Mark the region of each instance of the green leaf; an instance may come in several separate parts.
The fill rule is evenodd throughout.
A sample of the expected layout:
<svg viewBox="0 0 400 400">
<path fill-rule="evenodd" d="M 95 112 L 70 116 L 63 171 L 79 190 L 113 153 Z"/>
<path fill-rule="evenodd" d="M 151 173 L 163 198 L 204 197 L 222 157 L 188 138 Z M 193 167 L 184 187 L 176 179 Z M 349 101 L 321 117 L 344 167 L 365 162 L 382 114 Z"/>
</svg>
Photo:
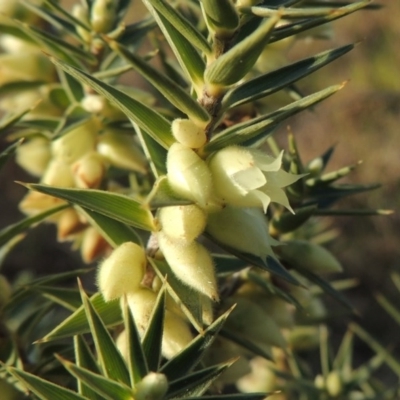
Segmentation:
<svg viewBox="0 0 400 400">
<path fill-rule="evenodd" d="M 335 12 L 324 17 L 307 19 L 303 20 L 287 25 L 277 28 L 273 33 L 270 41 L 271 43 L 293 35 L 295 35 L 307 30 L 324 24 L 331 21 L 341 18 L 350 14 L 356 11 L 366 7 L 371 3 L 371 0 L 363 0 L 355 3 L 351 3 L 343 7 L 337 8 Z"/>
<path fill-rule="evenodd" d="M 161 15 L 167 19 L 169 23 L 177 29 L 193 46 L 197 47 L 200 51 L 206 55 L 210 55 L 211 51 L 211 46 L 200 32 L 185 18 L 172 7 L 169 3 L 164 0 L 147 0 Z"/>
<path fill-rule="evenodd" d="M 350 370 L 352 367 L 353 345 L 354 339 L 354 334 L 349 329 L 345 334 L 341 343 L 339 349 L 333 362 L 333 370 Z"/>
<path fill-rule="evenodd" d="M 80 295 L 78 290 L 74 289 L 64 288 L 49 286 L 39 285 L 41 286 L 35 286 L 34 290 L 46 298 L 54 302 L 71 311 L 74 311 L 80 307 L 81 303 Z"/>
<path fill-rule="evenodd" d="M 238 258 L 231 255 L 221 254 L 217 254 L 213 253 L 212 256 L 214 262 L 217 275 L 229 274 L 235 272 L 241 271 L 248 266 L 248 263 Z"/>
<path fill-rule="evenodd" d="M 43 338 L 37 341 L 39 343 L 46 342 L 76 335 L 84 334 L 89 332 L 90 328 L 83 306 L 81 306 L 61 323 Z M 90 300 L 94 308 L 103 321 L 106 326 L 111 327 L 122 323 L 122 318 L 120 306 L 118 301 L 105 302 L 101 293 L 97 293 L 92 296 Z"/>
<path fill-rule="evenodd" d="M 189 320 L 198 331 L 201 332 L 203 328 L 202 313 L 200 294 L 183 283 L 174 274 L 167 262 L 149 258 L 148 259 L 150 263 L 159 277 L 164 281 L 167 277 L 166 286 L 168 292 L 176 303 L 179 304 L 182 310 Z"/>
<path fill-rule="evenodd" d="M 72 104 L 80 102 L 84 96 L 84 91 L 83 87 L 80 82 L 70 75 L 65 72 L 59 67 L 57 69 L 60 80 L 65 91 L 68 96 L 69 100 Z"/>
<path fill-rule="evenodd" d="M 310 95 L 281 108 L 269 114 L 241 123 L 235 125 L 223 131 L 214 137 L 205 147 L 207 154 L 230 145 L 237 144 L 253 139 L 259 140 L 260 137 L 266 137 L 270 131 L 266 128 L 274 127 L 280 122 L 291 116 L 296 114 L 316 104 L 337 92 L 339 90 L 343 88 L 344 84 L 329 87 L 316 93 Z"/>
<path fill-rule="evenodd" d="M 124 317 L 124 324 L 126 331 L 126 338 L 128 342 L 126 347 L 128 351 L 128 366 L 132 388 L 139 382 L 148 374 L 149 370 L 147 363 L 146 357 L 142 346 L 141 339 L 138 331 L 132 314 L 128 305 L 127 301 L 124 301 L 123 313 Z"/>
<path fill-rule="evenodd" d="M 24 232 L 36 224 L 42 221 L 49 216 L 54 214 L 67 208 L 68 208 L 68 205 L 62 205 L 57 207 L 47 210 L 32 217 L 26 218 L 17 223 L 8 226 L 0 231 L 0 247 L 4 245 L 9 241 L 18 235 Z"/>
<path fill-rule="evenodd" d="M 145 204 L 147 204 L 150 209 L 157 209 L 161 207 L 164 207 L 180 205 L 186 205 L 193 204 L 192 202 L 182 198 L 177 197 L 177 196 L 170 187 L 169 185 L 167 176 L 160 176 L 154 184 L 152 189 L 146 199 Z"/>
<path fill-rule="evenodd" d="M 7 133 L 9 128 L 10 128 L 14 125 L 24 116 L 28 113 L 32 111 L 39 103 L 38 103 L 33 106 L 16 113 L 10 113 L 6 114 L 1 118 L 0 123 L 0 135 L 4 133 Z"/>
<path fill-rule="evenodd" d="M 79 336 L 74 336 L 74 341 L 75 359 L 78 367 L 84 368 L 94 372 L 99 373 L 100 371 L 98 364 L 90 350 L 88 345 L 81 335 L 77 335 Z M 88 386 L 84 384 L 82 380 L 77 379 L 78 392 L 91 400 L 102 400 L 104 399 Z"/>
<path fill-rule="evenodd" d="M 384 359 L 385 362 L 392 370 L 397 376 L 400 376 L 400 363 L 392 356 L 391 352 L 386 349 L 367 332 L 361 327 L 355 323 L 350 323 L 350 330 L 358 336 L 373 350 Z"/>
<path fill-rule="evenodd" d="M 123 112 L 131 119 L 152 136 L 152 138 L 165 148 L 168 149 L 175 141 L 170 131 L 170 123 L 161 115 L 149 107 L 131 97 L 119 90 L 99 80 L 79 69 L 60 60 L 50 58 L 53 63 L 61 68 L 67 73 L 71 75 L 83 84 L 87 85 L 105 97 L 119 109 Z"/>
<path fill-rule="evenodd" d="M 323 291 L 325 293 L 329 295 L 348 309 L 354 313 L 354 309 L 343 294 L 335 289 L 330 283 L 322 278 L 318 275 L 310 271 L 300 267 L 296 265 L 296 270 L 302 275 L 310 281 L 320 287 Z"/>
<path fill-rule="evenodd" d="M 355 45 L 347 45 L 336 49 L 323 52 L 309 58 L 304 59 L 279 69 L 260 76 L 254 79 L 249 80 L 227 92 L 222 101 L 222 109 L 224 110 L 235 107 L 239 105 L 265 97 L 293 83 L 335 60 L 353 49 Z"/>
<path fill-rule="evenodd" d="M 229 315 L 231 311 L 231 309 L 227 311 L 211 324 L 205 331 L 200 334 L 183 350 L 173 358 L 163 365 L 160 372 L 166 375 L 169 381 L 176 379 L 185 375 L 193 369 L 200 361 L 205 351 L 210 347 Z"/>
<path fill-rule="evenodd" d="M 22 142 L 24 140 L 20 139 L 18 142 L 16 142 L 9 146 L 7 148 L 0 152 L 0 171 L 3 167 L 7 162 L 15 153 L 18 147 Z"/>
<path fill-rule="evenodd" d="M 149 323 L 143 337 L 142 344 L 145 357 L 147 361 L 148 369 L 151 371 L 158 371 L 159 366 L 161 359 L 162 343 L 165 308 L 165 287 L 160 290 L 158 294 L 156 303 L 152 312 Z"/>
<path fill-rule="evenodd" d="M 105 191 L 90 189 L 62 188 L 36 184 L 27 184 L 26 186 L 30 189 L 63 199 L 74 204 L 106 216 L 126 224 L 132 226 L 149 231 L 155 231 L 154 219 L 151 212 L 143 207 L 140 203 L 129 197 L 119 194 Z"/>
<path fill-rule="evenodd" d="M 234 31 L 238 28 L 239 24 L 239 16 L 235 6 L 231 0 L 201 0 L 202 7 L 205 12 L 205 18 L 209 27 L 216 32 L 218 37 L 223 36 L 225 33 L 228 37 L 232 35 Z"/>
<path fill-rule="evenodd" d="M 399 326 L 400 324 L 400 312 L 397 307 L 388 300 L 387 297 L 380 293 L 376 293 L 378 294 L 375 294 L 375 297 L 378 302 L 393 319 Z"/>
<path fill-rule="evenodd" d="M 110 400 L 133 400 L 133 392 L 131 388 L 123 384 L 118 382 L 118 379 L 112 379 L 108 378 L 76 365 L 58 356 L 57 358 L 62 364 L 75 378 L 83 383 L 105 399 Z"/>
<path fill-rule="evenodd" d="M 190 79 L 198 94 L 201 93 L 203 85 L 203 76 L 205 68 L 205 62 L 195 48 L 186 37 L 179 32 L 162 14 L 155 9 L 151 3 L 151 0 L 143 0 L 144 3 L 153 16 L 164 35 L 176 57 L 181 67 Z"/>
<path fill-rule="evenodd" d="M 225 395 L 221 394 L 205 396 L 197 397 L 185 397 L 185 400 L 265 400 L 268 395 L 272 395 L 274 393 L 244 393 L 240 394 L 227 394 Z"/>
<path fill-rule="evenodd" d="M 341 168 L 335 171 L 330 172 L 322 175 L 322 176 L 315 178 L 310 178 L 306 180 L 306 184 L 311 187 L 314 186 L 327 186 L 336 181 L 346 176 L 350 173 L 361 164 L 361 162 L 357 162 L 359 163 L 355 164 Z"/>
<path fill-rule="evenodd" d="M 221 374 L 225 370 L 235 361 L 231 361 L 226 363 L 206 368 L 171 382 L 165 399 L 172 399 L 185 398 L 192 396 L 201 396 Z"/>
<path fill-rule="evenodd" d="M 58 385 L 45 380 L 39 377 L 24 371 L 11 367 L 5 367 L 6 371 L 9 373 L 19 381 L 23 382 L 27 389 L 31 391 L 42 400 L 87 400 L 86 398 L 70 390 Z"/>
<path fill-rule="evenodd" d="M 135 55 L 126 48 L 114 41 L 110 41 L 109 46 L 122 57 L 130 63 L 136 71 L 137 71 L 153 85 L 171 104 L 184 113 L 192 120 L 203 126 L 210 120 L 210 116 L 207 112 L 193 97 L 167 76 L 163 74 L 139 57 Z"/>
<path fill-rule="evenodd" d="M 255 31 L 218 58 L 206 68 L 204 76 L 206 81 L 210 84 L 228 86 L 237 82 L 245 76 L 253 66 L 267 43 L 274 27 L 280 18 L 279 12 L 276 15 L 265 22 Z"/>
<path fill-rule="evenodd" d="M 83 305 L 88 323 L 89 323 L 91 333 L 93 337 L 99 363 L 104 374 L 109 378 L 118 382 L 122 382 L 129 386 L 130 383 L 129 374 L 125 363 L 114 341 L 110 335 L 104 323 L 89 299 L 81 288 L 81 293 Z"/>
<path fill-rule="evenodd" d="M 252 254 L 246 253 L 241 252 L 222 243 L 218 241 L 209 234 L 204 235 L 208 237 L 220 247 L 230 253 L 234 255 L 238 258 L 244 261 L 249 265 L 253 265 L 267 271 L 280 277 L 293 284 L 298 285 L 298 281 L 275 259 L 271 257 L 267 257 L 267 260 L 263 260 L 262 258 Z"/>
<path fill-rule="evenodd" d="M 80 213 L 84 214 L 91 226 L 96 227 L 99 231 L 101 235 L 114 249 L 123 243 L 128 242 L 133 242 L 138 244 L 143 245 L 141 238 L 135 230 L 129 226 L 116 220 L 103 215 L 85 208 L 80 208 Z"/>
<path fill-rule="evenodd" d="M 301 207 L 296 209 L 294 214 L 286 211 L 279 215 L 275 214 L 271 221 L 272 227 L 280 233 L 286 233 L 291 232 L 300 227 L 306 222 L 315 214 L 317 213 L 317 205 L 312 205 L 310 206 Z"/>
</svg>

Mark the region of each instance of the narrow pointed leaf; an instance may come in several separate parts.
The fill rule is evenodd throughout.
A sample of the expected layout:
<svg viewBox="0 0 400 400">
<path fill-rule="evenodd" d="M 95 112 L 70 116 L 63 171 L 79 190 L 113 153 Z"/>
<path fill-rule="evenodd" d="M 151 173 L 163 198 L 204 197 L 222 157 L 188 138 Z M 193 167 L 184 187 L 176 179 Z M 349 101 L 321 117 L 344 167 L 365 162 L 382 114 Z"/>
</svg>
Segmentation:
<svg viewBox="0 0 400 400">
<path fill-rule="evenodd" d="M 18 147 L 22 142 L 22 140 L 18 140 L 20 141 L 16 142 L 9 146 L 7 148 L 0 152 L 0 171 L 3 167 L 7 162 L 15 153 Z"/>
<path fill-rule="evenodd" d="M 313 72 L 335 60 L 353 49 L 355 45 L 347 45 L 336 49 L 323 52 L 309 58 L 304 59 L 279 69 L 263 75 L 251 80 L 249 80 L 227 92 L 222 101 L 222 109 L 228 109 L 269 95 L 307 76 Z"/>
<path fill-rule="evenodd" d="M 78 380 L 82 382 L 105 399 L 110 400 L 133 400 L 133 391 L 127 386 L 121 383 L 119 383 L 117 379 L 112 379 L 108 378 L 76 365 L 57 356 L 58 359 L 69 372 Z"/>
<path fill-rule="evenodd" d="M 207 329 L 196 337 L 186 348 L 165 364 L 163 366 L 159 371 L 166 375 L 169 381 L 176 379 L 185 375 L 193 369 L 200 361 L 205 351 L 210 347 L 232 310 L 230 309 L 213 322 Z"/>
<path fill-rule="evenodd" d="M 74 337 L 74 342 L 75 358 L 77 366 L 96 373 L 100 373 L 99 367 L 85 340 L 79 335 Z M 101 396 L 88 386 L 84 384 L 82 380 L 77 379 L 78 392 L 91 400 L 103 400 Z"/>
<path fill-rule="evenodd" d="M 222 254 L 218 254 L 212 253 L 212 257 L 215 264 L 215 268 L 218 275 L 228 274 L 240 271 L 247 267 L 248 263 L 238 258 L 231 255 Z"/>
<path fill-rule="evenodd" d="M 293 266 L 299 273 L 318 286 L 323 290 L 323 292 L 331 296 L 337 301 L 346 307 L 350 311 L 354 312 L 354 308 L 352 306 L 343 294 L 335 289 L 330 283 L 316 274 L 303 268 L 293 265 Z"/>
<path fill-rule="evenodd" d="M 237 144 L 250 140 L 248 139 L 260 139 L 260 137 L 267 136 L 269 132 L 267 128 L 274 127 L 280 122 L 291 116 L 296 114 L 318 103 L 342 89 L 344 85 L 335 85 L 306 97 L 281 108 L 269 114 L 241 123 L 235 125 L 225 130 L 214 137 L 205 147 L 207 154 L 230 145 Z"/>
<path fill-rule="evenodd" d="M 232 394 L 228 394 L 224 395 L 222 394 L 210 395 L 198 397 L 185 397 L 185 400 L 265 400 L 268 396 L 279 392 L 275 392 L 273 393 L 250 393 Z"/>
<path fill-rule="evenodd" d="M 219 57 L 211 64 L 207 68 L 204 76 L 207 83 L 226 86 L 236 83 L 246 75 L 253 66 L 257 60 L 268 40 L 274 27 L 281 17 L 277 14 L 265 22 L 254 32 L 249 36 L 237 44 L 225 53 Z"/>
<path fill-rule="evenodd" d="M 348 330 L 345 334 L 341 343 L 339 349 L 333 362 L 333 370 L 345 370 L 346 368 L 351 369 L 352 365 L 353 346 L 354 338 L 354 333 Z"/>
<path fill-rule="evenodd" d="M 196 88 L 198 92 L 200 92 L 203 84 L 203 76 L 205 68 L 205 64 L 204 61 L 193 45 L 160 13 L 152 5 L 150 0 L 143 0 L 144 3 L 156 20 L 159 27 L 162 31 L 176 57 L 181 67 L 186 73 L 192 83 Z"/>
<path fill-rule="evenodd" d="M 80 307 L 81 303 L 80 295 L 78 290 L 59 287 L 47 286 L 42 285 L 35 288 L 37 292 L 53 302 L 60 305 L 65 308 L 71 311 L 74 311 Z"/>
<path fill-rule="evenodd" d="M 95 226 L 99 230 L 101 234 L 107 241 L 111 246 L 115 248 L 124 243 L 129 241 L 141 245 L 143 244 L 141 238 L 135 230 L 131 227 L 127 225 L 116 220 L 99 213 L 90 210 L 86 208 L 81 208 L 79 212 L 83 213 L 88 220 L 91 226 Z"/>
<path fill-rule="evenodd" d="M 90 328 L 83 306 L 81 306 L 72 314 L 43 338 L 38 341 L 39 343 L 82 334 L 90 332 Z M 106 326 L 111 327 L 122 323 L 122 318 L 120 306 L 118 301 L 105 302 L 101 293 L 97 293 L 92 296 L 90 301 L 97 312 L 100 316 Z"/>
<path fill-rule="evenodd" d="M 272 35 L 270 41 L 271 43 L 293 35 L 295 35 L 312 28 L 322 25 L 326 23 L 346 16 L 356 11 L 366 7 L 371 3 L 371 0 L 365 0 L 349 4 L 337 9 L 334 13 L 324 17 L 305 19 L 276 29 Z"/>
<path fill-rule="evenodd" d="M 275 229 L 280 233 L 286 233 L 291 232 L 300 227 L 314 215 L 317 214 L 317 206 L 313 205 L 310 206 L 302 207 L 295 209 L 295 215 L 289 212 L 285 212 L 278 216 L 274 216 L 271 222 L 273 229 Z"/>
<path fill-rule="evenodd" d="M 225 370 L 234 362 L 227 362 L 227 363 L 216 365 L 193 373 L 175 381 L 171 382 L 165 399 L 186 398 L 192 396 L 198 396 L 202 395 L 221 374 Z"/>
<path fill-rule="evenodd" d="M 170 123 L 161 115 L 149 107 L 131 97 L 119 90 L 70 65 L 60 60 L 51 58 L 52 62 L 59 67 L 82 83 L 87 85 L 105 97 L 125 114 L 142 128 L 146 130 L 157 142 L 167 149 L 175 141 L 170 131 Z"/>
<path fill-rule="evenodd" d="M 172 7 L 167 1 L 163 0 L 147 0 L 161 15 L 167 19 L 169 23 L 177 29 L 192 45 L 196 47 L 202 52 L 206 55 L 210 54 L 211 50 L 211 46 L 200 32 L 185 18 Z"/>
<path fill-rule="evenodd" d="M 106 216 L 131 226 L 150 231 L 154 231 L 154 222 L 153 217 L 149 210 L 145 209 L 140 203 L 129 197 L 119 194 L 105 191 L 89 189 L 62 188 L 36 184 L 25 185 L 30 189 L 63 199 L 74 204 Z"/>
<path fill-rule="evenodd" d="M 376 293 L 375 297 L 378 302 L 393 319 L 399 326 L 400 324 L 400 312 L 396 306 L 391 302 L 385 296 L 380 293 Z"/>
<path fill-rule="evenodd" d="M 30 107 L 21 111 L 21 112 L 5 114 L 0 120 L 0 135 L 7 132 L 9 128 L 10 128 L 15 124 L 24 116 L 31 111 L 38 105 L 36 104 L 32 107 Z"/>
<path fill-rule="evenodd" d="M 165 304 L 165 287 L 159 293 L 147 328 L 144 335 L 142 344 L 149 371 L 157 371 L 161 360 L 163 328 L 164 324 Z"/>
<path fill-rule="evenodd" d="M 355 323 L 350 323 L 350 329 L 367 344 L 373 350 L 384 359 L 385 362 L 392 370 L 397 376 L 400 376 L 400 365 L 399 361 L 395 359 L 392 355 L 390 351 L 385 348 L 375 339 L 359 325 Z"/>
<path fill-rule="evenodd" d="M 0 247 L 2 246 L 15 237 L 20 234 L 24 232 L 28 229 L 32 227 L 36 224 L 44 220 L 45 218 L 65 209 L 68 208 L 68 205 L 62 205 L 57 207 L 56 207 L 38 214 L 32 217 L 26 218 L 12 225 L 8 226 L 0 231 Z"/>
<path fill-rule="evenodd" d="M 60 68 L 58 66 L 58 74 L 63 87 L 66 92 L 71 103 L 79 103 L 84 96 L 84 92 L 83 87 L 80 82 L 70 75 L 65 72 Z"/>
<path fill-rule="evenodd" d="M 109 43 L 110 47 L 126 60 L 145 78 L 173 105 L 188 116 L 192 120 L 201 124 L 204 125 L 210 120 L 210 116 L 202 106 L 188 93 L 170 78 L 163 74 L 139 57 L 135 55 L 126 48 L 116 42 L 112 41 Z"/>
<path fill-rule="evenodd" d="M 58 385 L 45 380 L 39 377 L 24 371 L 11 367 L 6 367 L 6 370 L 14 377 L 21 382 L 40 399 L 45 400 L 87 400 L 87 398 L 80 395 L 70 390 Z"/>
<path fill-rule="evenodd" d="M 134 321 L 133 316 L 128 306 L 126 300 L 124 303 L 123 315 L 124 313 L 124 323 L 126 331 L 126 337 L 128 341 L 127 347 L 128 351 L 128 366 L 132 388 L 133 387 L 144 378 L 143 377 L 147 375 L 149 371 L 146 358 L 144 352 L 142 345 L 140 336 Z"/>
<path fill-rule="evenodd" d="M 81 289 L 82 300 L 85 312 L 90 328 L 91 333 L 93 337 L 98 359 L 103 372 L 110 379 L 129 385 L 130 382 L 129 375 L 126 365 L 114 341 L 107 330 L 105 325 L 86 294 Z"/>
</svg>

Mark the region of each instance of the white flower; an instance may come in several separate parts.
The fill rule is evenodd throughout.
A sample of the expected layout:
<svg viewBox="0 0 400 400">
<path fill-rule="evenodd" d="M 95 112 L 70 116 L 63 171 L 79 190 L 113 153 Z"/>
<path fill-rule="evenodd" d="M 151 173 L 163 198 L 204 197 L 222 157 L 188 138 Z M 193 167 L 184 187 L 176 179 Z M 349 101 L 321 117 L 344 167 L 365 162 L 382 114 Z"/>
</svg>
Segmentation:
<svg viewBox="0 0 400 400">
<path fill-rule="evenodd" d="M 283 152 L 276 158 L 271 157 L 258 150 L 235 146 L 231 146 L 223 149 L 212 156 L 209 162 L 209 167 L 212 174 L 216 195 L 222 199 L 225 203 L 240 207 L 257 207 L 262 206 L 265 212 L 270 202 L 276 202 L 283 205 L 287 208 L 292 211 L 285 193 L 282 188 L 291 184 L 301 178 L 301 175 L 295 175 L 288 173 L 281 169 Z"/>
</svg>

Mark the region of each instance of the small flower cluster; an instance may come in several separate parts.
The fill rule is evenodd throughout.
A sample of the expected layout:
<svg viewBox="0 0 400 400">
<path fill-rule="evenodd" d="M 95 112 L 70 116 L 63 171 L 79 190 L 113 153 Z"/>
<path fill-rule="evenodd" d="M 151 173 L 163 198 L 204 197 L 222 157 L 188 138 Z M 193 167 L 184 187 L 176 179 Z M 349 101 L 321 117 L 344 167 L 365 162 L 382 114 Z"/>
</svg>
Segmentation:
<svg viewBox="0 0 400 400">
<path fill-rule="evenodd" d="M 133 315 L 135 322 L 140 334 L 143 335 L 147 327 L 157 299 L 157 293 L 160 289 L 162 285 L 157 285 L 158 279 L 153 282 L 152 288 L 145 287 L 141 283 L 145 275 L 147 260 L 145 252 L 143 248 L 135 243 L 131 242 L 125 242 L 114 250 L 101 264 L 98 271 L 98 286 L 105 300 L 109 301 L 118 299 L 122 302 L 125 295 L 129 307 Z M 162 350 L 164 357 L 171 358 L 185 347 L 193 338 L 187 319 L 169 296 L 167 299 L 167 306 L 165 311 Z M 117 344 L 122 354 L 127 354 L 125 335 L 125 331 L 123 331 L 117 340 Z"/>
</svg>

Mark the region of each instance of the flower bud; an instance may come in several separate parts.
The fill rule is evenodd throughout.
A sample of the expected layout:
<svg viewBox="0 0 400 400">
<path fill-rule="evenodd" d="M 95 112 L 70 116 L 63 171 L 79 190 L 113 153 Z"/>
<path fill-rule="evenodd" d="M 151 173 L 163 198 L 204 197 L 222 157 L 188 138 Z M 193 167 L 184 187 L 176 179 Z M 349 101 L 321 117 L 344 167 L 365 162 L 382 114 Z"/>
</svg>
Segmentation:
<svg viewBox="0 0 400 400">
<path fill-rule="evenodd" d="M 87 7 L 86 7 L 81 4 L 75 4 L 72 9 L 72 15 L 78 20 L 84 24 L 89 27 L 90 25 L 88 11 Z M 76 31 L 82 39 L 84 39 L 88 44 L 91 40 L 91 35 L 89 31 L 80 26 L 81 25 L 76 24 L 76 28 L 75 26 Z"/>
<path fill-rule="evenodd" d="M 276 376 L 273 370 L 276 366 L 274 363 L 261 357 L 258 356 L 253 358 L 250 362 L 251 372 L 248 374 L 240 378 L 237 383 L 237 386 L 241 392 L 245 393 L 264 392 L 270 392 L 274 391 L 277 387 L 277 381 Z"/>
<path fill-rule="evenodd" d="M 320 341 L 320 337 L 319 328 L 315 326 L 302 326 L 298 325 L 293 328 L 290 332 L 288 339 L 289 344 L 291 349 L 298 351 L 302 351 L 307 350 L 314 348 L 318 346 Z"/>
<path fill-rule="evenodd" d="M 143 378 L 139 383 L 135 385 L 135 400 L 159 400 L 163 399 L 168 389 L 168 381 L 166 375 L 159 373 L 151 372 Z"/>
<path fill-rule="evenodd" d="M 206 213 L 196 205 L 185 205 L 183 206 L 174 206 L 161 208 L 159 215 L 159 220 L 161 224 L 162 230 L 169 238 L 175 241 L 181 241 L 187 243 L 191 242 L 199 236 L 204 230 L 206 222 Z"/>
<path fill-rule="evenodd" d="M 326 389 L 329 395 L 333 397 L 338 397 L 341 393 L 343 389 L 343 385 L 339 374 L 337 371 L 331 371 L 328 375 L 326 379 Z"/>
<path fill-rule="evenodd" d="M 206 163 L 192 150 L 179 143 L 174 143 L 170 148 L 168 152 L 167 162 L 168 180 L 171 187 L 177 194 L 182 196 L 197 203 L 203 207 L 207 204 L 211 195 L 212 184 L 211 175 Z"/>
<path fill-rule="evenodd" d="M 279 253 L 283 260 L 284 260 L 291 264 L 294 268 L 299 267 L 313 272 L 324 273 L 342 272 L 342 268 L 337 259 L 327 250 L 321 246 L 308 241 L 298 240 L 293 240 L 284 242 L 284 245 L 279 248 Z"/>
<path fill-rule="evenodd" d="M 183 145 L 190 148 L 196 149 L 202 147 L 206 142 L 207 138 L 204 130 L 197 126 L 195 123 L 188 119 L 178 119 L 173 120 L 171 128 L 172 133 L 176 140 Z"/>
<path fill-rule="evenodd" d="M 48 165 L 46 170 L 41 180 L 41 183 L 48 185 L 68 188 L 69 187 L 74 187 L 74 181 L 72 172 L 70 166 L 62 161 L 56 159 L 52 159 Z"/>
<path fill-rule="evenodd" d="M 22 212 L 28 215 L 35 215 L 42 212 L 65 203 L 65 201 L 61 199 L 38 192 L 31 191 L 25 196 L 19 204 L 19 207 Z"/>
<path fill-rule="evenodd" d="M 216 301 L 218 298 L 216 278 L 212 259 L 207 249 L 197 242 L 192 242 L 188 244 L 184 244 L 171 240 L 163 232 L 159 232 L 158 237 L 160 249 L 175 275 L 183 282 L 194 289 Z"/>
<path fill-rule="evenodd" d="M 74 175 L 76 186 L 80 188 L 98 188 L 100 184 L 103 179 L 105 172 L 105 168 L 103 160 L 103 157 L 96 152 L 93 151 L 85 155 L 73 164 L 72 169 Z"/>
<path fill-rule="evenodd" d="M 84 262 L 88 263 L 92 262 L 99 257 L 103 255 L 106 251 L 110 249 L 110 245 L 108 243 L 100 234 L 94 227 L 88 227 L 83 233 L 81 243 L 80 242 L 81 255 Z"/>
<path fill-rule="evenodd" d="M 115 167 L 139 172 L 144 174 L 147 170 L 147 163 L 145 157 L 136 145 L 132 135 L 129 135 L 116 130 L 107 129 L 104 133 L 101 134 L 98 140 L 97 150 L 109 163 Z"/>
<path fill-rule="evenodd" d="M 137 291 L 143 278 L 147 261 L 145 253 L 142 247 L 132 242 L 125 242 L 114 250 L 100 265 L 97 280 L 99 288 L 105 300 L 108 301 L 121 297 L 125 294 Z"/>
<path fill-rule="evenodd" d="M 312 178 L 313 177 L 319 176 L 322 171 L 324 166 L 323 159 L 320 157 L 319 157 L 310 161 L 310 162 L 307 167 L 307 170 Z"/>
<path fill-rule="evenodd" d="M 269 230 L 266 217 L 260 209 L 240 208 L 235 208 L 227 206 L 221 211 L 209 214 L 206 231 L 219 242 L 240 251 L 258 256 L 264 259 L 268 256 L 274 256 L 271 246 L 279 245 L 277 241 L 270 237 Z"/>
<path fill-rule="evenodd" d="M 86 224 L 82 223 L 81 219 L 75 209 L 69 208 L 60 213 L 58 218 L 56 222 L 57 222 L 57 239 L 60 241 L 66 240 L 70 236 L 79 232 L 86 227 Z"/>
<path fill-rule="evenodd" d="M 170 359 L 180 352 L 192 341 L 193 337 L 188 324 L 184 319 L 177 315 L 167 310 L 165 311 L 164 322 L 163 336 L 162 347 L 162 353 L 165 358 Z"/>
<path fill-rule="evenodd" d="M 58 159 L 63 161 L 68 164 L 72 164 L 89 152 L 94 151 L 96 143 L 98 128 L 96 123 L 92 118 L 68 132 L 64 135 L 52 142 L 52 154 Z"/>
<path fill-rule="evenodd" d="M 89 113 L 98 114 L 102 112 L 106 105 L 107 101 L 104 97 L 97 94 L 86 94 L 84 98 L 81 101 L 81 105 L 83 109 Z"/>
<path fill-rule="evenodd" d="M 34 176 L 39 177 L 44 173 L 47 166 L 50 160 L 51 156 L 49 142 L 48 140 L 42 137 L 35 137 L 25 143 L 24 143 L 17 148 L 16 155 L 16 159 L 17 163 L 29 173 Z"/>
<path fill-rule="evenodd" d="M 117 15 L 117 11 L 119 3 L 119 0 L 95 0 L 91 8 L 91 24 L 94 31 L 100 33 L 106 33 L 110 32 L 113 28 L 115 24 Z"/>
</svg>

